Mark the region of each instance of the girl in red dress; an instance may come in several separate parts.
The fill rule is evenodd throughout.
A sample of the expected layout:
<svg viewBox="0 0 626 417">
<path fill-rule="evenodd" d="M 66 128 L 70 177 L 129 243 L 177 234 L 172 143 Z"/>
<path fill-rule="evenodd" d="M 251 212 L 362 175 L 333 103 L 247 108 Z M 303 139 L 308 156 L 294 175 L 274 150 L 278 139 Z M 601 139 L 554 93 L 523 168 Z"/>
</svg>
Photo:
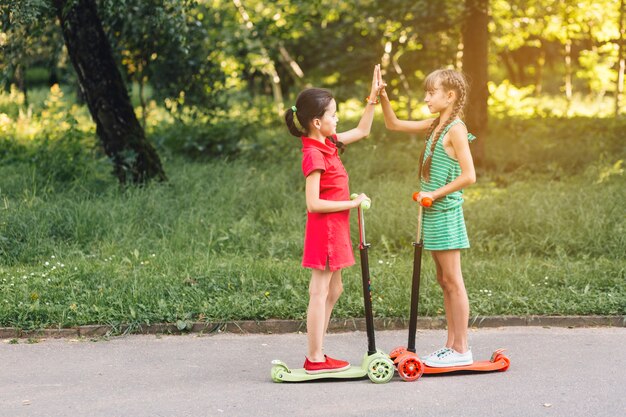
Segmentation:
<svg viewBox="0 0 626 417">
<path fill-rule="evenodd" d="M 339 157 L 338 150 L 369 135 L 374 114 L 375 97 L 379 94 L 378 83 L 380 68 L 375 66 L 371 89 L 363 115 L 357 127 L 348 131 L 337 133 L 337 105 L 330 91 L 317 88 L 306 89 L 298 95 L 295 105 L 285 112 L 285 121 L 291 134 L 302 139 L 302 167 L 306 182 L 307 218 L 302 266 L 313 269 L 309 287 L 309 301 L 307 313 L 307 329 L 308 349 L 303 369 L 308 373 L 332 372 L 346 369 L 350 366 L 348 362 L 331 358 L 323 353 L 323 340 L 333 308 L 343 290 L 341 269 L 355 263 L 351 244 L 349 217 L 350 209 L 358 207 L 367 197 L 364 193 L 351 201 L 348 183 L 348 175 Z"/>
</svg>

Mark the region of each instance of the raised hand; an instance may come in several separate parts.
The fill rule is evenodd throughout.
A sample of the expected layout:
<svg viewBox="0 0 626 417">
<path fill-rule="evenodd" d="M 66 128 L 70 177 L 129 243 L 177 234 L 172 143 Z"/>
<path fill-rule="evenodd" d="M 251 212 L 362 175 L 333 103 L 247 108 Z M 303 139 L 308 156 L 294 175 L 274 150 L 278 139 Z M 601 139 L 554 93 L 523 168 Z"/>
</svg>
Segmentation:
<svg viewBox="0 0 626 417">
<path fill-rule="evenodd" d="M 378 65 L 378 73 L 377 71 L 378 77 L 377 81 L 378 91 L 378 95 L 383 95 L 381 96 L 387 97 L 385 88 L 387 84 L 386 83 L 382 78 L 382 74 L 380 70 L 380 65 Z"/>
<path fill-rule="evenodd" d="M 380 64 L 376 64 L 374 68 L 373 74 L 372 83 L 370 94 L 369 96 L 371 101 L 375 100 L 375 98 L 379 95 L 380 87 L 379 89 L 380 73 Z"/>
</svg>

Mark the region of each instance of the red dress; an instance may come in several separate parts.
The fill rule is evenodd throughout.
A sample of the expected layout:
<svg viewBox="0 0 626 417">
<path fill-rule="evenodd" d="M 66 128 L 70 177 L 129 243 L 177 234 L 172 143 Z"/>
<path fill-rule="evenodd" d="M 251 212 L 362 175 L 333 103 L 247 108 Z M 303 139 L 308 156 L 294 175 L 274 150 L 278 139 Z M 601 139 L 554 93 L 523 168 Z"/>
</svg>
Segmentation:
<svg viewBox="0 0 626 417">
<path fill-rule="evenodd" d="M 330 213 L 311 213 L 307 211 L 307 219 L 304 243 L 304 252 L 302 264 L 305 267 L 324 270 L 327 265 L 331 272 L 355 264 L 350 235 L 349 210 Z M 348 183 L 348 175 L 339 157 L 337 147 L 327 138 L 324 144 L 312 138 L 302 137 L 303 151 L 302 169 L 305 177 L 315 170 L 321 170 L 320 185 L 320 199 L 335 201 L 345 201 L 350 199 L 350 195 Z"/>
</svg>

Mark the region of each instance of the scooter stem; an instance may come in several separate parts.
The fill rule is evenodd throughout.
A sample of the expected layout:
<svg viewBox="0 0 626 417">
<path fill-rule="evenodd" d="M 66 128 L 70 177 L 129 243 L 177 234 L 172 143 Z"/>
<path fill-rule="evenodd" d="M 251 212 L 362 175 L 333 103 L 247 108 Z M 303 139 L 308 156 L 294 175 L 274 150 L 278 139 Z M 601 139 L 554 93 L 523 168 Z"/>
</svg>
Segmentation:
<svg viewBox="0 0 626 417">
<path fill-rule="evenodd" d="M 363 214 L 363 210 L 361 206 L 359 204 L 358 209 L 358 215 L 359 237 L 359 243 L 360 241 L 359 248 L 361 249 L 365 247 L 368 247 L 369 245 L 370 244 L 366 243 L 365 232 L 365 224 Z"/>
<path fill-rule="evenodd" d="M 362 276 L 363 295 L 367 337 L 368 341 L 368 355 L 374 355 L 377 351 L 375 341 L 374 327 L 372 307 L 371 286 L 369 268 L 368 253 L 369 243 L 366 243 L 365 234 L 365 226 L 362 207 L 359 204 L 358 209 L 358 220 L 360 241 L 359 245 Z"/>
<path fill-rule="evenodd" d="M 415 346 L 417 319 L 418 311 L 421 270 L 421 262 L 423 245 L 422 236 L 422 222 L 423 208 L 419 201 L 418 203 L 418 220 L 417 225 L 416 240 L 413 244 L 414 248 L 414 258 L 410 307 L 409 330 L 408 341 L 407 346 L 407 350 L 413 353 L 416 352 Z M 430 207 L 431 202 L 427 203 Z"/>
<path fill-rule="evenodd" d="M 417 225 L 416 238 L 415 243 L 421 243 L 422 241 L 422 222 L 423 208 L 421 204 L 418 204 L 418 218 Z"/>
</svg>

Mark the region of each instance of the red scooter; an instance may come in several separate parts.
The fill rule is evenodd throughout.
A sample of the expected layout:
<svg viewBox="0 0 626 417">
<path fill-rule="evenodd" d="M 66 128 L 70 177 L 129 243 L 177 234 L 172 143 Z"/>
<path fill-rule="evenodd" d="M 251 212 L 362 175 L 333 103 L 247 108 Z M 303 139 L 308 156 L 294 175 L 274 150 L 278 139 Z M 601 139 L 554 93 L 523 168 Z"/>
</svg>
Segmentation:
<svg viewBox="0 0 626 417">
<path fill-rule="evenodd" d="M 415 192 L 412 197 L 414 201 L 418 202 L 418 217 L 416 240 L 414 244 L 414 259 L 411 296 L 408 343 L 408 347 L 396 347 L 389 355 L 393 361 L 401 378 L 406 381 L 414 381 L 418 379 L 424 374 L 438 374 L 462 371 L 475 371 L 479 372 L 492 371 L 506 371 L 510 365 L 510 359 L 503 354 L 504 349 L 499 349 L 494 352 L 489 360 L 477 361 L 470 365 L 451 367 L 429 367 L 422 362 L 416 353 L 415 344 L 418 309 L 422 251 L 423 247 L 422 230 L 423 207 L 432 207 L 433 200 L 429 198 L 423 198 L 419 203 L 417 200 L 419 193 Z"/>
</svg>

